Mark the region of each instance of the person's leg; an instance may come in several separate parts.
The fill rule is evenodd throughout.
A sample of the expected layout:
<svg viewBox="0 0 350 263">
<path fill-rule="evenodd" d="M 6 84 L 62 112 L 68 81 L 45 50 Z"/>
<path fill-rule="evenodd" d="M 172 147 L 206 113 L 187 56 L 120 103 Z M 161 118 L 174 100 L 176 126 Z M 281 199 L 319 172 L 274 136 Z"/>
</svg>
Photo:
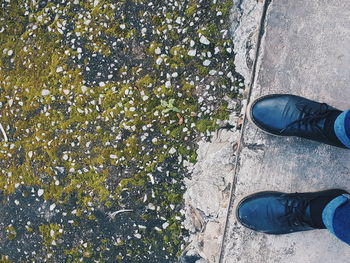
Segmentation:
<svg viewBox="0 0 350 263">
<path fill-rule="evenodd" d="M 350 245 L 350 197 L 348 194 L 344 194 L 335 198 L 327 204 L 323 210 L 322 215 L 322 219 L 327 229 L 337 237 L 344 242 Z"/>
<path fill-rule="evenodd" d="M 334 131 L 336 135 L 340 142 L 348 148 L 350 148 L 350 110 L 347 110 L 338 115 L 334 123 Z"/>
<path fill-rule="evenodd" d="M 256 125 L 260 129 L 270 134 L 280 136 L 296 136 L 324 143 L 342 148 L 350 148 L 350 116 L 337 109 L 326 104 L 314 101 L 298 96 L 286 94 L 271 94 L 256 99 L 249 104 L 247 112 L 248 119 Z"/>
<path fill-rule="evenodd" d="M 284 234 L 301 231 L 326 228 L 326 224 L 323 223 L 322 217 L 322 213 L 325 207 L 334 199 L 348 193 L 340 189 L 332 189 L 324 191 L 305 193 L 294 193 L 290 194 L 270 191 L 256 193 L 252 195 L 248 196 L 241 200 L 236 209 L 237 220 L 243 225 L 253 230 L 269 234 Z"/>
</svg>

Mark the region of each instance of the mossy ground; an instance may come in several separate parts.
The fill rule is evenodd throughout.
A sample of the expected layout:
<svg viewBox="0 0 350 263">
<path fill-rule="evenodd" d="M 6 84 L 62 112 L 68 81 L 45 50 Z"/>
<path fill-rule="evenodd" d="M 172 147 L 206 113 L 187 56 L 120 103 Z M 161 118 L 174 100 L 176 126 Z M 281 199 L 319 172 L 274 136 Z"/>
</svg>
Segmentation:
<svg viewBox="0 0 350 263">
<path fill-rule="evenodd" d="M 184 243 L 183 238 L 186 234 L 181 225 L 182 213 L 183 178 L 188 175 L 183 162 L 196 162 L 196 140 L 200 135 L 209 139 L 209 133 L 217 128 L 217 121 L 227 119 L 229 112 L 222 96 L 238 97 L 242 80 L 234 71 L 232 44 L 228 34 L 228 17 L 232 2 L 228 0 L 150 1 L 143 0 L 45 1 L 2 1 L 0 15 L 0 122 L 4 127 L 9 141 L 0 140 L 0 186 L 3 213 L 0 217 L 0 253 L 3 261 L 27 262 L 171 262 L 177 257 Z"/>
</svg>

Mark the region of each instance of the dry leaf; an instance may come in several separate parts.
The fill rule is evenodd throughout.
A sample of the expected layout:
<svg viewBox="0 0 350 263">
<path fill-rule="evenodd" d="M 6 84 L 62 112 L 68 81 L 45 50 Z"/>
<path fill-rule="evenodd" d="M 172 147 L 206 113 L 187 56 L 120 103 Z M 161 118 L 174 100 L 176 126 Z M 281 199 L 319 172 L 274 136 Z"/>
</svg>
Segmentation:
<svg viewBox="0 0 350 263">
<path fill-rule="evenodd" d="M 178 113 L 176 114 L 179 119 L 179 125 L 182 125 L 184 121 L 184 118 Z"/>
</svg>

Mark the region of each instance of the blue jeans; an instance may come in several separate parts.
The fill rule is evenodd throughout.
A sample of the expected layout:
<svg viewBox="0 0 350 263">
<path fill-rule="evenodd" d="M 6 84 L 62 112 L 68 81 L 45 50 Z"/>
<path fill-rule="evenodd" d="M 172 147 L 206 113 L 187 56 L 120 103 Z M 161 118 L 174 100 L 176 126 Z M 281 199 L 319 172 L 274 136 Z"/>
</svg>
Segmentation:
<svg viewBox="0 0 350 263">
<path fill-rule="evenodd" d="M 348 110 L 343 112 L 336 118 L 334 125 L 334 131 L 337 137 L 341 142 L 343 144 L 348 148 L 350 148 L 350 110 Z"/>
<path fill-rule="evenodd" d="M 324 209 L 322 214 L 322 218 L 324 223 L 328 230 L 341 240 L 350 245 L 350 195 L 345 194 L 340 196 L 339 196 L 334 199 L 329 203 L 327 205 Z"/>
</svg>

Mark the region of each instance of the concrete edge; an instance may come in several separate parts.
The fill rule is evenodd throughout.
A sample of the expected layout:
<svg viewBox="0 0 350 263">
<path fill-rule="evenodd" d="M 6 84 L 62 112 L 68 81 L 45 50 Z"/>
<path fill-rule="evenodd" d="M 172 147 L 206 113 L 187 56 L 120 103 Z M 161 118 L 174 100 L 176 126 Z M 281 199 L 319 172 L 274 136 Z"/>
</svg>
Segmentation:
<svg viewBox="0 0 350 263">
<path fill-rule="evenodd" d="M 243 118 L 242 130 L 239 137 L 236 158 L 235 157 L 233 177 L 230 190 L 230 197 L 227 209 L 223 235 L 220 248 L 219 257 L 218 263 L 222 263 L 224 252 L 224 243 L 225 243 L 228 224 L 229 215 L 231 214 L 232 206 L 234 199 L 234 193 L 236 189 L 237 175 L 238 167 L 240 156 L 242 149 L 242 140 L 244 132 L 246 127 L 247 121 L 247 112 L 245 111 Z M 265 33 L 266 19 L 267 11 L 270 4 L 273 0 L 265 0 L 261 17 L 259 25 L 258 33 L 257 46 L 256 44 L 254 63 L 252 68 L 252 72 L 250 78 L 250 83 L 248 88 L 247 97 L 246 107 L 249 104 L 253 87 L 255 83 L 256 77 L 257 67 L 260 54 L 263 37 Z"/>
</svg>

